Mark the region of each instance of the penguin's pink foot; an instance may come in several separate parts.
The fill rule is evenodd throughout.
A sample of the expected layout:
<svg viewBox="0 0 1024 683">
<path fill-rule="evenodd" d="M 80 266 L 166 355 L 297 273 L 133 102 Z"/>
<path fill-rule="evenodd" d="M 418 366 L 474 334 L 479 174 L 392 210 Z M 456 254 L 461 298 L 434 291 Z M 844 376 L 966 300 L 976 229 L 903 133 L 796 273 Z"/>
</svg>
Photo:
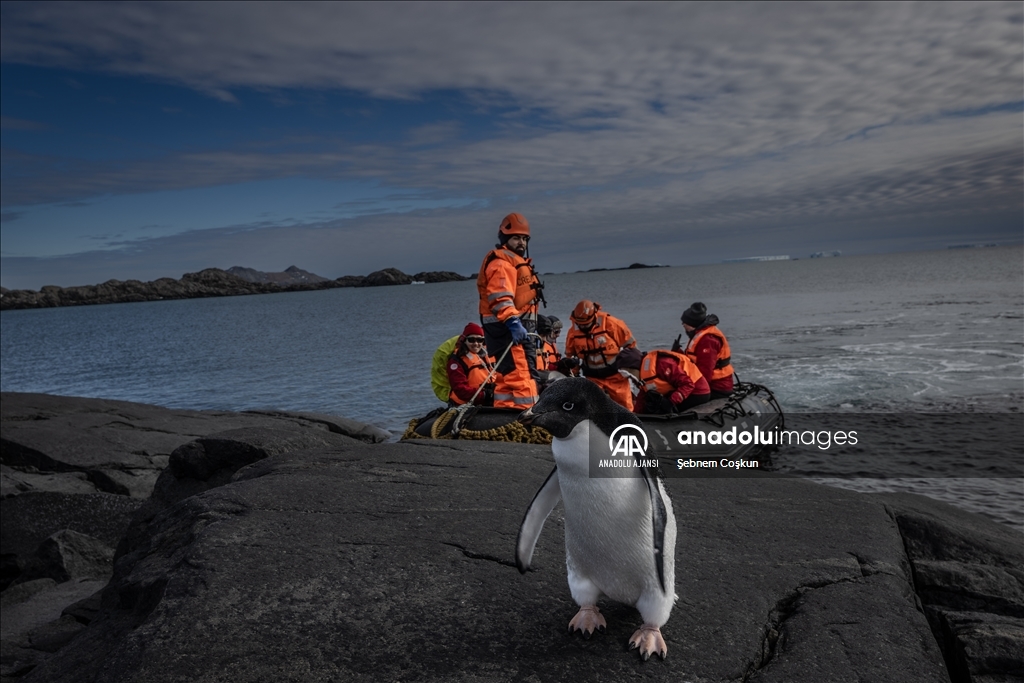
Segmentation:
<svg viewBox="0 0 1024 683">
<path fill-rule="evenodd" d="M 568 629 L 572 632 L 577 630 L 582 632 L 585 637 L 589 637 L 593 632 L 599 630 L 603 631 L 606 627 L 606 622 L 599 609 L 596 605 L 581 607 L 577 613 L 569 623 Z"/>
<path fill-rule="evenodd" d="M 657 653 L 663 661 L 667 654 L 667 646 L 658 626 L 648 624 L 644 624 L 634 633 L 630 639 L 629 644 L 630 649 L 638 649 L 643 660 L 648 660 L 651 655 Z"/>
</svg>

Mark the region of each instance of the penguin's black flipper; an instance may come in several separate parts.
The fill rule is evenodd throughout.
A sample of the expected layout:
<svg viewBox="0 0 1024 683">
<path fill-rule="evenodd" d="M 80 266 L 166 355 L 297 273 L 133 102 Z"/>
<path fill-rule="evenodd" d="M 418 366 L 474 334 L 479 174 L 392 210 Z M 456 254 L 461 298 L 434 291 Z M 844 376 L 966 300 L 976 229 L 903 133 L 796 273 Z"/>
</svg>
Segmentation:
<svg viewBox="0 0 1024 683">
<path fill-rule="evenodd" d="M 664 559 L 665 537 L 667 521 L 667 514 L 660 488 L 659 476 L 656 469 L 640 468 L 651 498 L 653 541 L 656 567 L 660 585 L 663 593 L 667 592 L 665 587 L 664 566 Z"/>
<path fill-rule="evenodd" d="M 556 466 L 536 494 L 525 515 L 520 528 L 516 545 L 516 565 L 520 573 L 524 573 L 529 569 L 535 547 L 544 524 L 550 513 L 561 499 L 560 487 Z"/>
</svg>

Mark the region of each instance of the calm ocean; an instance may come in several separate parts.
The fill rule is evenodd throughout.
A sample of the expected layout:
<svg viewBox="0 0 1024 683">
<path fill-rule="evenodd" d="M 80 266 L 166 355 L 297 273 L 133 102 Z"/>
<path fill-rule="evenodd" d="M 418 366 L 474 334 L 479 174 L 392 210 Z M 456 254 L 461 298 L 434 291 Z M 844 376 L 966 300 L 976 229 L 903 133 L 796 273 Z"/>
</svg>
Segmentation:
<svg viewBox="0 0 1024 683">
<path fill-rule="evenodd" d="M 1017 246 L 882 255 L 546 275 L 547 313 L 564 320 L 577 301 L 589 297 L 630 326 L 642 349 L 667 348 L 681 330 L 679 315 L 692 301 L 704 301 L 729 337 L 739 378 L 771 387 L 787 413 L 956 413 L 1001 414 L 1024 437 L 1024 252 Z M 127 400 L 178 408 L 243 410 L 261 407 L 345 415 L 401 433 L 410 419 L 440 405 L 430 390 L 428 372 L 434 348 L 477 317 L 475 282 L 469 282 L 3 312 L 0 316 L 0 389 Z M 845 479 L 831 483 L 868 490 L 914 490 L 1024 527 L 1024 479 L 1002 478 Z M 543 248 L 538 243 L 534 259 L 544 271 Z M 1022 444 L 1004 444 L 1024 461 Z"/>
</svg>

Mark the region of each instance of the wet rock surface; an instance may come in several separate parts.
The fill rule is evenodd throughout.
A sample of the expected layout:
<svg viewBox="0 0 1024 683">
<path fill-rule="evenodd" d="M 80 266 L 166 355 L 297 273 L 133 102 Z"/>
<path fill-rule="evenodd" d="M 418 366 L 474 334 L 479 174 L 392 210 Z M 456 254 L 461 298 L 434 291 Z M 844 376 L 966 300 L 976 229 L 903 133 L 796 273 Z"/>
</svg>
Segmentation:
<svg viewBox="0 0 1024 683">
<path fill-rule="evenodd" d="M 19 577 L 38 548 L 46 539 L 63 530 L 71 530 L 96 539 L 109 548 L 116 548 L 125 533 L 134 514 L 145 501 L 111 494 L 95 493 L 76 495 L 54 492 L 34 492 L 0 500 L 0 550 L 3 554 L 3 581 L 0 587 L 5 589 Z"/>
<path fill-rule="evenodd" d="M 33 394 L 4 393 L 0 402 L 0 455 L 2 482 L 0 541 L 0 588 L 46 576 L 67 582 L 71 575 L 51 562 L 41 564 L 40 553 L 48 553 L 51 561 L 64 556 L 63 545 L 73 546 L 77 534 L 84 534 L 107 549 L 105 574 L 110 574 L 112 552 L 127 533 L 132 517 L 146 504 L 151 508 L 225 482 L 238 467 L 287 448 L 325 446 L 351 441 L 373 443 L 390 437 L 386 431 L 342 417 L 321 414 L 272 411 L 246 413 L 176 410 L 126 402 Z M 171 480 L 175 484 L 150 497 L 169 461 L 188 470 L 186 454 L 197 449 L 202 457 L 189 476 Z M 177 460 L 173 457 L 179 447 L 189 445 Z M 44 548 L 45 543 L 57 543 L 59 547 Z"/>
<path fill-rule="evenodd" d="M 150 500 L 105 494 L 26 493 L 3 500 L 45 503 L 76 497 L 100 505 L 115 499 L 135 504 L 123 511 L 110 583 L 81 573 L 60 583 L 49 574 L 16 583 L 4 592 L 3 680 L 44 681 L 159 681 L 622 680 L 628 677 L 684 681 L 1011 681 L 1020 656 L 1020 533 L 917 495 L 861 495 L 782 477 L 666 479 L 678 522 L 676 606 L 664 629 L 669 658 L 643 662 L 625 644 L 641 620 L 635 608 L 602 602 L 609 629 L 588 639 L 567 634 L 567 623 L 576 610 L 566 582 L 561 506 L 549 518 L 534 557 L 533 570 L 521 576 L 514 566 L 514 545 L 523 513 L 552 466 L 549 446 L 429 440 L 373 444 L 333 430 L 318 419 L 358 435 L 361 430 L 329 416 L 304 415 L 303 419 L 212 432 L 182 443 L 169 454 Z M 113 530 L 89 534 L 105 544 Z"/>
<path fill-rule="evenodd" d="M 998 525 L 982 523 L 976 516 L 925 498 L 903 494 L 879 495 L 898 523 L 912 569 L 916 589 L 937 640 L 941 645 L 954 683 L 1024 680 L 1024 540 L 1018 532 Z"/>
<path fill-rule="evenodd" d="M 200 437 L 232 429 L 267 428 L 297 428 L 349 436 L 367 442 L 383 441 L 389 437 L 388 433 L 375 427 L 337 416 L 283 411 L 261 411 L 247 412 L 175 410 L 122 401 L 4 392 L 0 398 L 0 463 L 2 467 L 2 494 L 4 498 L 30 491 L 49 491 L 73 494 L 105 492 L 142 499 L 148 498 L 172 451 L 179 446 Z"/>
<path fill-rule="evenodd" d="M 430 441 L 369 446 L 355 443 L 275 454 L 238 469 L 228 482 L 165 507 L 129 542 L 123 543 L 98 616 L 56 655 L 41 662 L 24 681 L 116 680 L 407 680 L 420 678 L 506 680 L 621 680 L 630 675 L 665 680 L 946 681 L 942 656 L 911 588 L 908 565 L 896 524 L 883 505 L 868 497 L 791 479 L 669 480 L 679 525 L 676 590 L 681 598 L 663 631 L 670 647 L 667 660 L 643 662 L 625 646 L 640 617 L 632 607 L 603 604 L 609 630 L 588 640 L 566 633 L 575 609 L 566 582 L 560 508 L 550 518 L 535 555 L 534 571 L 521 576 L 514 566 L 513 549 L 522 513 L 552 466 L 548 447 Z"/>
</svg>

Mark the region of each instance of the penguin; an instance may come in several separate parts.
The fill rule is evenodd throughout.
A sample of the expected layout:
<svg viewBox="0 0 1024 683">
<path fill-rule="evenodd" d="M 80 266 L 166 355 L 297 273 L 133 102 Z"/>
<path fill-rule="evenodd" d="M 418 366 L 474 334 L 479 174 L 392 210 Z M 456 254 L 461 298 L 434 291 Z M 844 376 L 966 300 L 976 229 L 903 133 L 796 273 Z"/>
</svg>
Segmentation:
<svg viewBox="0 0 1024 683">
<path fill-rule="evenodd" d="M 637 417 L 613 401 L 595 384 L 584 378 L 568 378 L 549 386 L 537 403 L 518 418 L 523 423 L 543 427 L 553 435 L 552 451 L 556 465 L 526 511 L 516 543 L 516 565 L 522 574 L 529 569 L 536 543 L 546 519 L 560 499 L 564 504 L 566 561 L 570 593 L 580 609 L 569 623 L 569 632 L 581 631 L 585 637 L 607 625 L 596 603 L 602 597 L 637 607 L 644 622 L 629 639 L 629 649 L 637 649 L 644 660 L 656 653 L 664 660 L 668 649 L 660 630 L 667 621 L 675 601 L 674 576 L 676 525 L 672 505 L 655 468 L 631 467 L 632 476 L 617 478 L 590 478 L 591 454 L 612 458 L 609 437 L 622 424 L 642 425 Z"/>
</svg>

